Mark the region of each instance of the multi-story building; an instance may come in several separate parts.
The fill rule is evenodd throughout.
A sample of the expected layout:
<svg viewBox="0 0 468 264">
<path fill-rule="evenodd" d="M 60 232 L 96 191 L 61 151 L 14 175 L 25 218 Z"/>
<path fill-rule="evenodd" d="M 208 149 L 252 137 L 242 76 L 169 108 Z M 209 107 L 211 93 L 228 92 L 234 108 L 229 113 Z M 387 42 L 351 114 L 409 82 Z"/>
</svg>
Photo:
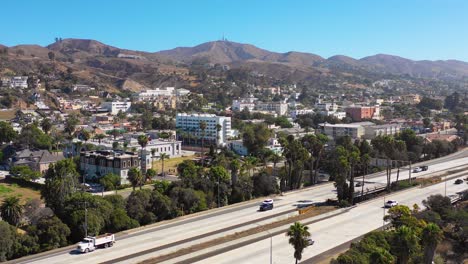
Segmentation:
<svg viewBox="0 0 468 264">
<path fill-rule="evenodd" d="M 84 93 L 88 92 L 96 90 L 95 89 L 95 88 L 88 85 L 78 84 L 76 84 L 72 86 L 72 91 L 80 92 Z"/>
<path fill-rule="evenodd" d="M 295 110 L 290 110 L 290 114 L 291 118 L 296 119 L 297 117 L 297 116 L 309 114 L 314 113 L 314 110 L 312 109 L 297 109 Z"/>
<path fill-rule="evenodd" d="M 140 163 L 140 158 L 137 153 L 130 152 L 126 152 L 110 150 L 100 150 L 98 151 L 88 151 L 80 153 L 80 169 L 84 172 L 86 179 L 100 178 L 104 176 L 109 173 L 112 173 L 120 176 L 121 183 L 127 183 L 128 171 L 132 168 L 139 168 L 141 164 Z"/>
<path fill-rule="evenodd" d="M 255 103 L 258 99 L 250 95 L 250 96 L 245 98 L 241 98 L 237 100 L 233 100 L 232 106 L 232 110 L 235 111 L 241 111 L 245 109 L 249 109 L 247 110 L 252 111 L 255 109 Z"/>
<path fill-rule="evenodd" d="M 401 132 L 402 126 L 401 124 L 385 124 L 383 125 L 377 125 L 365 126 L 365 133 L 364 138 L 367 139 L 372 139 L 378 136 L 391 135 L 395 135 Z"/>
<path fill-rule="evenodd" d="M 323 111 L 330 111 L 334 112 L 338 110 L 338 105 L 336 103 L 332 102 L 331 103 L 327 102 L 322 102 L 320 99 L 315 105 L 316 110 L 320 112 Z"/>
<path fill-rule="evenodd" d="M 153 158 L 159 158 L 162 153 L 166 154 L 171 158 L 176 157 L 180 157 L 182 153 L 182 149 L 181 146 L 182 142 L 177 140 L 152 139 L 148 141 L 148 142 L 145 148 L 146 151 L 150 152 L 154 149 L 155 153 Z M 134 147 L 138 149 L 142 149 L 138 142 L 136 138 L 132 138 L 126 141 L 129 149 Z"/>
<path fill-rule="evenodd" d="M 101 107 L 107 109 L 112 115 L 116 115 L 117 114 L 121 111 L 123 112 L 127 112 L 130 108 L 131 106 L 131 102 L 127 101 L 115 101 L 113 102 L 103 102 L 101 105 Z"/>
<path fill-rule="evenodd" d="M 196 114 L 178 113 L 176 117 L 176 128 L 180 131 L 177 136 L 179 141 L 188 136 L 198 138 L 203 138 L 206 144 L 225 145 L 228 138 L 232 136 L 233 131 L 231 129 L 231 118 L 223 116 L 217 116 L 213 114 Z M 200 123 L 203 122 L 206 124 L 206 128 L 203 132 L 200 128 Z"/>
<path fill-rule="evenodd" d="M 28 78 L 28 76 L 14 76 L 16 77 L 12 77 L 10 81 L 10 88 L 28 88 L 28 82 L 27 84 Z"/>
<path fill-rule="evenodd" d="M 416 104 L 420 103 L 421 99 L 420 95 L 416 94 L 409 94 L 407 95 L 403 95 L 400 97 L 400 101 L 401 103 L 410 104 Z"/>
<path fill-rule="evenodd" d="M 354 121 L 358 122 L 363 120 L 364 119 L 380 119 L 380 106 L 376 105 L 377 106 L 355 106 L 347 107 L 345 111 L 346 111 L 347 115 L 351 117 Z"/>
<path fill-rule="evenodd" d="M 345 136 L 349 136 L 354 139 L 358 139 L 362 138 L 365 134 L 365 127 L 375 125 L 374 123 L 370 122 L 356 122 L 358 123 L 342 124 L 331 124 L 325 123 L 319 124 L 320 129 L 322 133 L 334 139 L 339 138 Z"/>
<path fill-rule="evenodd" d="M 147 90 L 138 94 L 138 101 L 152 101 L 157 99 L 161 96 L 171 96 L 175 95 L 176 92 L 174 87 L 167 87 L 165 88 L 158 88 L 150 90 Z"/>
<path fill-rule="evenodd" d="M 284 115 L 287 113 L 288 109 L 288 104 L 284 102 L 257 102 L 255 106 L 255 109 L 260 111 L 273 112 L 279 115 Z"/>
</svg>

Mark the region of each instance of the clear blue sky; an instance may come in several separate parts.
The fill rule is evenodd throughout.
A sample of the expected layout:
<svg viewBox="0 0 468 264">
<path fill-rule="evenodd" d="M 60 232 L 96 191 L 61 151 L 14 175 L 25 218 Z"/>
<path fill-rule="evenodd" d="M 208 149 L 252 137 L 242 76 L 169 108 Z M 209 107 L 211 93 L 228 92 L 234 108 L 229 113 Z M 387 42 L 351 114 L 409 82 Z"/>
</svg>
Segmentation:
<svg viewBox="0 0 468 264">
<path fill-rule="evenodd" d="M 9 46 L 20 44 L 33 44 L 46 45 L 52 43 L 55 37 L 95 39 L 108 44 L 122 48 L 149 51 L 157 51 L 182 46 L 192 46 L 208 41 L 220 39 L 223 34 L 231 41 L 253 44 L 261 48 L 279 52 L 296 51 L 310 52 L 326 57 L 338 54 L 342 54 L 358 58 L 379 53 L 391 54 L 414 59 L 456 59 L 468 61 L 468 0 L 279 0 L 139 0 L 78 0 L 74 1 L 58 0 L 2 0 L 0 20 L 0 43 Z"/>
</svg>

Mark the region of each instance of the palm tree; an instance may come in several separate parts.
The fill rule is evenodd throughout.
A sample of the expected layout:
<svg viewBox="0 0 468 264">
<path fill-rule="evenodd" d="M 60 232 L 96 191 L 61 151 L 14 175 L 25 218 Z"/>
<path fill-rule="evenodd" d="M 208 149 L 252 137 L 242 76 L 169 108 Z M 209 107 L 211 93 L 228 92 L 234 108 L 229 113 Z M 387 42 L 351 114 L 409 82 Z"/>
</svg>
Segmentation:
<svg viewBox="0 0 468 264">
<path fill-rule="evenodd" d="M 434 255 L 437 244 L 441 241 L 443 237 L 443 233 L 439 226 L 433 223 L 430 223 L 423 229 L 422 234 L 422 242 L 424 249 L 424 259 L 423 263 L 426 264 L 431 264 L 433 260 Z"/>
<path fill-rule="evenodd" d="M 361 200 L 364 193 L 364 185 L 365 177 L 368 173 L 368 170 L 371 158 L 369 154 L 365 153 L 361 158 L 361 164 L 364 165 L 364 172 L 362 177 L 361 192 Z"/>
<path fill-rule="evenodd" d="M 199 127 L 202 132 L 201 139 L 201 148 L 202 164 L 202 168 L 204 164 L 204 143 L 205 131 L 207 127 L 207 125 L 206 121 L 200 121 L 199 123 Z"/>
<path fill-rule="evenodd" d="M 161 161 L 162 170 L 162 174 L 163 178 L 165 176 L 164 165 L 164 161 L 165 159 L 169 159 L 170 156 L 169 155 L 165 153 L 161 153 L 159 158 Z"/>
<path fill-rule="evenodd" d="M 398 259 L 398 263 L 403 264 L 407 264 L 411 255 L 419 249 L 418 238 L 414 231 L 409 227 L 405 226 L 401 226 L 396 230 L 394 234 L 394 238 L 392 241 L 392 252 L 394 252 Z"/>
<path fill-rule="evenodd" d="M 133 188 L 134 191 L 137 185 L 138 186 L 139 186 L 141 190 L 143 181 L 143 176 L 141 172 L 138 168 L 131 168 L 128 172 L 128 176 L 127 178 L 128 180 L 131 184 Z"/>
<path fill-rule="evenodd" d="M 101 144 L 101 140 L 105 138 L 105 135 L 103 134 L 97 134 L 94 138 L 98 140 L 98 144 Z"/>
<path fill-rule="evenodd" d="M 248 171 L 250 177 L 252 177 L 251 171 L 254 169 L 257 162 L 257 160 L 256 158 L 252 156 L 245 157 L 243 165 L 244 169 Z"/>
<path fill-rule="evenodd" d="M 308 240 L 306 239 L 310 237 L 310 234 L 308 230 L 308 227 L 299 222 L 295 222 L 294 224 L 290 226 L 286 234 L 287 237 L 289 237 L 289 244 L 291 244 L 294 248 L 294 256 L 296 261 L 295 263 L 297 264 L 299 260 L 301 260 L 303 251 L 309 244 Z"/>
<path fill-rule="evenodd" d="M 143 157 L 143 149 L 147 146 L 149 139 L 146 135 L 139 135 L 137 139 L 138 143 L 141 147 L 141 157 Z"/>
<path fill-rule="evenodd" d="M 23 207 L 20 203 L 20 199 L 18 197 L 14 196 L 10 196 L 5 199 L 2 203 L 0 207 L 0 214 L 3 220 L 4 220 L 10 224 L 16 226 L 19 224 L 22 216 L 23 211 Z"/>
</svg>

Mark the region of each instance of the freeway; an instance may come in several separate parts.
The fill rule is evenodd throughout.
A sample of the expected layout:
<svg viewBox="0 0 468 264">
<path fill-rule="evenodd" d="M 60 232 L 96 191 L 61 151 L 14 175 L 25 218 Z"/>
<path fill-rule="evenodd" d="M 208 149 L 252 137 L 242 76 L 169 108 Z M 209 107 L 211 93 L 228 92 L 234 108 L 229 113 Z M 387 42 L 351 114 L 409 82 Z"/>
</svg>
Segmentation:
<svg viewBox="0 0 468 264">
<path fill-rule="evenodd" d="M 343 243 L 347 242 L 379 228 L 386 224 L 383 220 L 384 213 L 387 210 L 383 208 L 384 198 L 396 200 L 401 204 L 411 206 L 416 203 L 423 209 L 422 201 L 432 194 L 444 194 L 445 183 L 440 183 L 424 188 L 419 188 L 405 191 L 393 194 L 386 197 L 372 200 L 363 203 L 343 214 L 338 215 L 325 221 L 318 222 L 308 225 L 312 238 L 315 242 L 314 245 L 305 249 L 301 263 L 312 263 L 311 258 L 318 255 Z M 269 263 L 270 257 L 270 238 L 265 239 L 206 259 L 198 263 L 215 263 L 219 264 L 226 263 Z M 292 246 L 288 244 L 288 240 L 284 232 L 279 235 L 273 236 L 272 240 L 273 256 L 273 263 L 290 263 L 294 261 Z M 453 194 L 468 189 L 466 184 L 455 185 L 452 180 L 447 186 L 447 194 Z"/>
<path fill-rule="evenodd" d="M 294 205 L 300 200 L 308 199 L 317 202 L 336 197 L 336 193 L 332 183 L 328 183 L 297 191 L 286 193 L 282 196 L 275 197 L 275 210 L 264 212 L 257 212 L 259 200 L 242 203 L 187 216 L 141 228 L 124 232 L 117 235 L 117 242 L 113 248 L 99 250 L 86 254 L 78 254 L 70 247 L 27 257 L 14 261 L 10 263 L 45 263 L 49 264 L 60 263 L 134 263 L 155 256 L 167 254 L 186 247 L 251 228 L 258 224 L 264 224 L 274 222 L 288 217 L 297 213 Z M 468 165 L 468 158 L 465 157 L 468 153 L 464 151 L 451 156 L 427 162 L 430 167 L 428 171 L 419 173 L 413 176 L 421 177 L 438 173 L 457 167 Z M 371 180 L 377 183 L 386 183 L 386 178 L 383 172 L 366 177 L 366 182 Z M 396 178 L 396 171 L 392 177 Z"/>
</svg>

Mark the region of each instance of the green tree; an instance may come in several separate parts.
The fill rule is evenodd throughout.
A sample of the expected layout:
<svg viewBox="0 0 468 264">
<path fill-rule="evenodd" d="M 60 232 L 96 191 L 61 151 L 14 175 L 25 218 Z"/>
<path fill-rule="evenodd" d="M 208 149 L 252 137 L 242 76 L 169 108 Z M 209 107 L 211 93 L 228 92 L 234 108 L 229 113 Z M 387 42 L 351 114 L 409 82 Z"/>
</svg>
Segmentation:
<svg viewBox="0 0 468 264">
<path fill-rule="evenodd" d="M 176 211 L 173 204 L 172 200 L 167 196 L 163 194 L 157 190 L 154 190 L 151 194 L 151 209 L 152 213 L 156 216 L 157 220 L 160 221 L 168 219 L 170 219 L 176 216 Z"/>
<path fill-rule="evenodd" d="M 0 261 L 2 262 L 7 260 L 9 256 L 11 256 L 13 252 L 13 248 L 15 243 L 15 234 L 16 232 L 14 228 L 6 222 L 4 221 L 0 221 Z"/>
<path fill-rule="evenodd" d="M 13 166 L 10 171 L 11 174 L 16 176 L 24 180 L 29 181 L 37 179 L 41 177 L 41 176 L 40 172 L 36 171 L 33 171 L 29 166 L 25 165 L 16 165 L 18 166 Z"/>
<path fill-rule="evenodd" d="M 165 177 L 164 164 L 164 162 L 167 158 L 168 160 L 170 156 L 169 155 L 165 153 L 161 153 L 159 157 L 159 158 L 161 161 L 161 172 L 163 177 Z"/>
<path fill-rule="evenodd" d="M 290 226 L 286 234 L 287 237 L 289 237 L 289 244 L 293 245 L 294 251 L 294 257 L 296 261 L 296 264 L 298 263 L 298 261 L 302 259 L 302 253 L 305 248 L 309 245 L 307 240 L 310 236 L 310 234 L 308 230 L 308 227 L 304 225 L 299 222 L 295 222 L 294 224 Z"/>
<path fill-rule="evenodd" d="M 113 173 L 108 173 L 99 179 L 99 183 L 103 186 L 106 191 L 114 190 L 118 188 L 120 186 L 120 182 L 121 180 L 120 176 Z"/>
<path fill-rule="evenodd" d="M 136 187 L 136 186 L 140 186 L 140 190 L 144 181 L 143 176 L 141 172 L 138 168 L 131 168 L 128 172 L 128 176 L 127 178 L 128 180 L 131 184 L 133 188 L 134 191 Z"/>
<path fill-rule="evenodd" d="M 204 165 L 204 145 L 205 131 L 207 127 L 207 125 L 206 121 L 200 121 L 199 124 L 199 128 L 202 132 L 201 139 L 201 150 L 202 166 Z"/>
<path fill-rule="evenodd" d="M 48 118 L 44 118 L 41 122 L 41 124 L 40 124 L 43 131 L 47 134 L 48 134 L 50 130 L 51 130 L 53 125 L 52 124 L 51 120 Z"/>
<path fill-rule="evenodd" d="M 85 235 L 85 229 L 89 235 L 97 235 L 109 228 L 111 224 L 110 219 L 111 214 L 114 208 L 112 204 L 100 196 L 96 196 L 85 192 L 76 192 L 67 198 L 64 203 L 62 219 L 71 230 L 71 238 L 73 242 L 82 239 Z M 85 219 L 87 219 L 87 225 L 85 225 Z"/>
<path fill-rule="evenodd" d="M 147 189 L 142 189 L 144 190 L 139 190 L 133 191 L 127 199 L 126 210 L 129 216 L 134 219 L 138 221 L 142 225 L 146 225 L 152 223 L 156 221 L 156 217 L 151 210 L 151 191 Z"/>
<path fill-rule="evenodd" d="M 157 177 L 157 173 L 156 170 L 155 170 L 151 168 L 147 170 L 145 176 L 146 180 L 152 180 L 156 175 Z"/>
<path fill-rule="evenodd" d="M 433 223 L 429 223 L 422 231 L 421 240 L 424 250 L 424 259 L 423 257 L 424 264 L 431 264 L 433 260 L 436 248 L 438 243 L 442 240 L 443 236 L 443 233 L 439 226 Z"/>
<path fill-rule="evenodd" d="M 98 140 L 98 144 L 101 144 L 101 140 L 105 138 L 106 136 L 103 134 L 97 134 L 94 138 Z"/>
<path fill-rule="evenodd" d="M 72 136 L 75 131 L 76 127 L 79 123 L 79 120 L 76 115 L 69 115 L 65 121 L 64 130 L 65 132 L 69 134 L 70 138 Z"/>
<path fill-rule="evenodd" d="M 299 140 L 295 139 L 294 136 L 290 135 L 285 139 L 281 137 L 280 142 L 283 148 L 283 156 L 285 157 L 287 165 L 287 178 L 281 180 L 285 182 L 281 185 L 289 186 L 289 190 L 297 189 L 301 187 L 302 181 L 304 166 L 309 156 L 307 151 Z"/>
<path fill-rule="evenodd" d="M 23 205 L 21 205 L 20 200 L 18 197 L 14 196 L 10 196 L 6 198 L 5 198 L 0 207 L 0 214 L 2 219 L 10 224 L 14 226 L 18 226 L 21 220 L 23 213 Z"/>
<path fill-rule="evenodd" d="M 59 215 L 64 205 L 65 200 L 73 194 L 77 190 L 78 180 L 79 175 L 76 170 L 75 162 L 71 159 L 65 159 L 53 164 L 51 164 L 45 175 L 45 183 L 41 191 L 41 196 L 45 201 L 47 206 Z"/>
<path fill-rule="evenodd" d="M 107 231 L 113 232 L 117 232 L 125 230 L 134 228 L 139 227 L 139 222 L 134 219 L 130 218 L 125 210 L 121 208 L 115 208 L 112 212 L 110 216 L 110 227 Z"/>
<path fill-rule="evenodd" d="M 52 144 L 52 138 L 48 135 L 46 134 L 34 124 L 30 124 L 28 125 L 27 125 L 22 129 L 20 134 L 17 139 L 18 143 L 26 147 L 31 148 L 47 149 L 51 148 Z"/>
<path fill-rule="evenodd" d="M 405 226 L 401 226 L 394 232 L 391 244 L 391 251 L 397 258 L 399 264 L 405 264 L 409 263 L 410 257 L 419 250 L 419 243 L 417 235 L 414 230 L 409 227 Z"/>
<path fill-rule="evenodd" d="M 38 241 L 44 250 L 50 250 L 56 248 L 67 246 L 68 242 L 67 238 L 71 232 L 68 226 L 61 221 L 58 217 L 54 216 L 44 217 L 39 220 L 37 224 L 36 231 L 33 233 L 38 237 Z"/>
<path fill-rule="evenodd" d="M 271 130 L 264 124 L 254 124 L 252 125 L 248 125 L 245 129 L 243 135 L 243 144 L 248 150 L 250 155 L 256 155 L 259 151 L 265 147 L 272 134 Z"/>
<path fill-rule="evenodd" d="M 16 139 L 18 135 L 11 125 L 11 124 L 8 123 L 3 121 L 0 121 L 0 143 L 3 144 L 3 143 L 12 141 Z"/>
<path fill-rule="evenodd" d="M 222 206 L 227 205 L 228 199 L 228 195 L 229 195 L 231 191 L 230 186 L 230 181 L 231 179 L 229 174 L 225 168 L 221 166 L 213 166 L 209 169 L 208 176 L 210 180 L 216 188 L 212 192 L 217 196 L 218 202 L 218 207 Z"/>
</svg>

